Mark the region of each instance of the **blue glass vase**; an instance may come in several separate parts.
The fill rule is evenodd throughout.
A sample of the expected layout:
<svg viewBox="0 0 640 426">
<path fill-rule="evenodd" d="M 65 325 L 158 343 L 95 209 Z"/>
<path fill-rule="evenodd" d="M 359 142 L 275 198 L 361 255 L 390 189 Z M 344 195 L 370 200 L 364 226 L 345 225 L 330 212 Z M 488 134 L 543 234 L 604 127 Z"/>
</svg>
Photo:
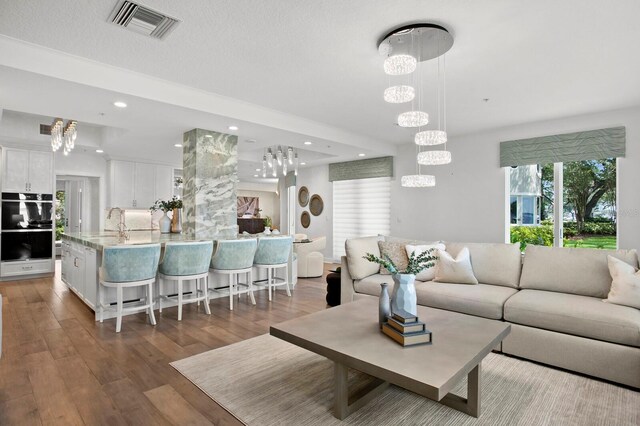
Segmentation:
<svg viewBox="0 0 640 426">
<path fill-rule="evenodd" d="M 417 315 L 417 299 L 415 287 L 415 275 L 411 274 L 401 274 L 397 273 L 392 275 L 394 283 L 394 287 L 391 298 L 391 312 L 397 312 L 403 310 L 413 315 Z"/>
</svg>

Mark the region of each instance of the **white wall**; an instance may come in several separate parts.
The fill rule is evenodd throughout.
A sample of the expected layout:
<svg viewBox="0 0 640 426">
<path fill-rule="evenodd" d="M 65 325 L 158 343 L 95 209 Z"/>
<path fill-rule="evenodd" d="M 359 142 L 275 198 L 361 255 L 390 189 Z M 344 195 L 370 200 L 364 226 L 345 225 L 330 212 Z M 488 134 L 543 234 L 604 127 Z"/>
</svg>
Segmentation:
<svg viewBox="0 0 640 426">
<path fill-rule="evenodd" d="M 280 222 L 280 201 L 275 192 L 262 191 L 244 190 L 238 189 L 237 196 L 250 197 L 259 197 L 259 208 L 262 209 L 261 216 L 263 219 L 267 216 L 271 217 L 274 226 L 279 226 Z"/>
<path fill-rule="evenodd" d="M 414 189 L 400 187 L 399 176 L 415 172 L 415 147 L 411 145 L 402 146 L 396 161 L 392 197 L 392 235 L 423 240 L 441 240 L 475 242 L 504 242 L 506 217 L 505 200 L 505 172 L 499 165 L 499 145 L 501 141 L 549 135 L 618 126 L 626 126 L 627 138 L 627 157 L 619 160 L 618 177 L 618 240 L 620 248 L 640 248 L 640 108 L 619 110 L 520 125 L 469 135 L 451 138 L 447 148 L 452 152 L 453 161 L 451 165 L 430 167 L 422 171 L 436 176 L 436 188 Z"/>
<path fill-rule="evenodd" d="M 320 216 L 315 216 L 311 215 L 311 219 L 309 228 L 303 228 L 300 221 L 300 217 L 303 211 L 309 211 L 309 206 L 301 207 L 298 202 L 297 193 L 296 194 L 296 233 L 302 233 L 307 234 L 309 238 L 313 238 L 322 236 L 326 236 L 326 247 L 323 252 L 326 261 L 331 261 L 333 256 L 333 188 L 328 176 L 328 165 L 316 166 L 318 167 L 303 168 L 299 170 L 296 182 L 296 189 L 299 190 L 302 186 L 306 186 L 309 191 L 309 196 L 317 194 L 322 197 L 324 204 L 324 209 Z"/>
</svg>

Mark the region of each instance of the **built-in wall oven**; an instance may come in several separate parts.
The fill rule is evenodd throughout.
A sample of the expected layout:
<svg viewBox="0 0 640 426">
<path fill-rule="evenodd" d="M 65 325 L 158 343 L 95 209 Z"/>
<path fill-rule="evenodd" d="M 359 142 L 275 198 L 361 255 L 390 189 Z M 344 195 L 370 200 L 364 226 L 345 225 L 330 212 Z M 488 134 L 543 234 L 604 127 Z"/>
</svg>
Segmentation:
<svg viewBox="0 0 640 426">
<path fill-rule="evenodd" d="M 53 223 L 54 207 L 52 194 L 12 193 L 2 193 L 1 206 L 0 247 L 0 259 L 3 263 L 8 262 L 28 261 L 42 259 L 52 259 L 53 249 Z"/>
</svg>

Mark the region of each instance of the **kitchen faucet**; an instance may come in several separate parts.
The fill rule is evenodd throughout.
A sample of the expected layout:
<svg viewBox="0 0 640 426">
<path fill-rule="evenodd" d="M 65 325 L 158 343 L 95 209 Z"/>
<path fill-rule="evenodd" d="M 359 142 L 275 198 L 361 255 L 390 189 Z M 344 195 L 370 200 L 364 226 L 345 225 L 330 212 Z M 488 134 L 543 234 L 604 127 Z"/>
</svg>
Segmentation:
<svg viewBox="0 0 640 426">
<path fill-rule="evenodd" d="M 120 214 L 120 218 L 118 228 L 118 236 L 120 240 L 125 240 L 125 241 L 129 239 L 129 234 L 125 225 L 125 210 L 118 207 L 113 207 L 108 211 L 107 219 L 111 219 L 112 214 L 114 210 L 118 210 Z"/>
</svg>

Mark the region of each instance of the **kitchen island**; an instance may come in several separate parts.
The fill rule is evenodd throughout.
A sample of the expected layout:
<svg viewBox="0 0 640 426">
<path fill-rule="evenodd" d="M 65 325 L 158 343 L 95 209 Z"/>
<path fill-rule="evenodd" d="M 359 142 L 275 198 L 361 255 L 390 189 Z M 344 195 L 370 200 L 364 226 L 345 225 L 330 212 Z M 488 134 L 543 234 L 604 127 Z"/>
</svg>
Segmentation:
<svg viewBox="0 0 640 426">
<path fill-rule="evenodd" d="M 117 231 L 101 231 L 97 232 L 67 233 L 62 234 L 62 244 L 61 277 L 63 282 L 85 303 L 96 313 L 96 320 L 98 320 L 96 308 L 99 280 L 99 271 L 102 260 L 102 252 L 105 247 L 123 244 L 140 244 L 159 243 L 163 249 L 165 243 L 175 241 L 193 241 L 193 238 L 183 234 L 163 234 L 158 231 L 130 231 L 128 240 L 119 239 Z M 224 297 L 228 296 L 228 275 L 209 272 L 209 288 L 219 290 L 210 294 L 210 298 Z M 143 288 L 124 288 L 124 302 L 131 302 L 142 301 L 145 293 Z M 103 287 L 104 302 L 115 305 L 116 297 L 115 288 L 109 288 Z M 297 280 L 296 266 L 291 255 L 290 266 L 290 281 L 293 288 Z M 166 283 L 163 293 L 170 295 L 177 294 L 177 283 Z M 194 292 L 195 282 L 185 282 L 185 292 Z M 105 311 L 103 317 L 108 318 L 115 317 L 115 312 Z M 163 301 L 163 307 L 169 307 L 176 304 L 171 301 Z M 254 271 L 254 280 L 265 278 Z M 158 294 L 156 284 L 155 294 Z"/>
</svg>

